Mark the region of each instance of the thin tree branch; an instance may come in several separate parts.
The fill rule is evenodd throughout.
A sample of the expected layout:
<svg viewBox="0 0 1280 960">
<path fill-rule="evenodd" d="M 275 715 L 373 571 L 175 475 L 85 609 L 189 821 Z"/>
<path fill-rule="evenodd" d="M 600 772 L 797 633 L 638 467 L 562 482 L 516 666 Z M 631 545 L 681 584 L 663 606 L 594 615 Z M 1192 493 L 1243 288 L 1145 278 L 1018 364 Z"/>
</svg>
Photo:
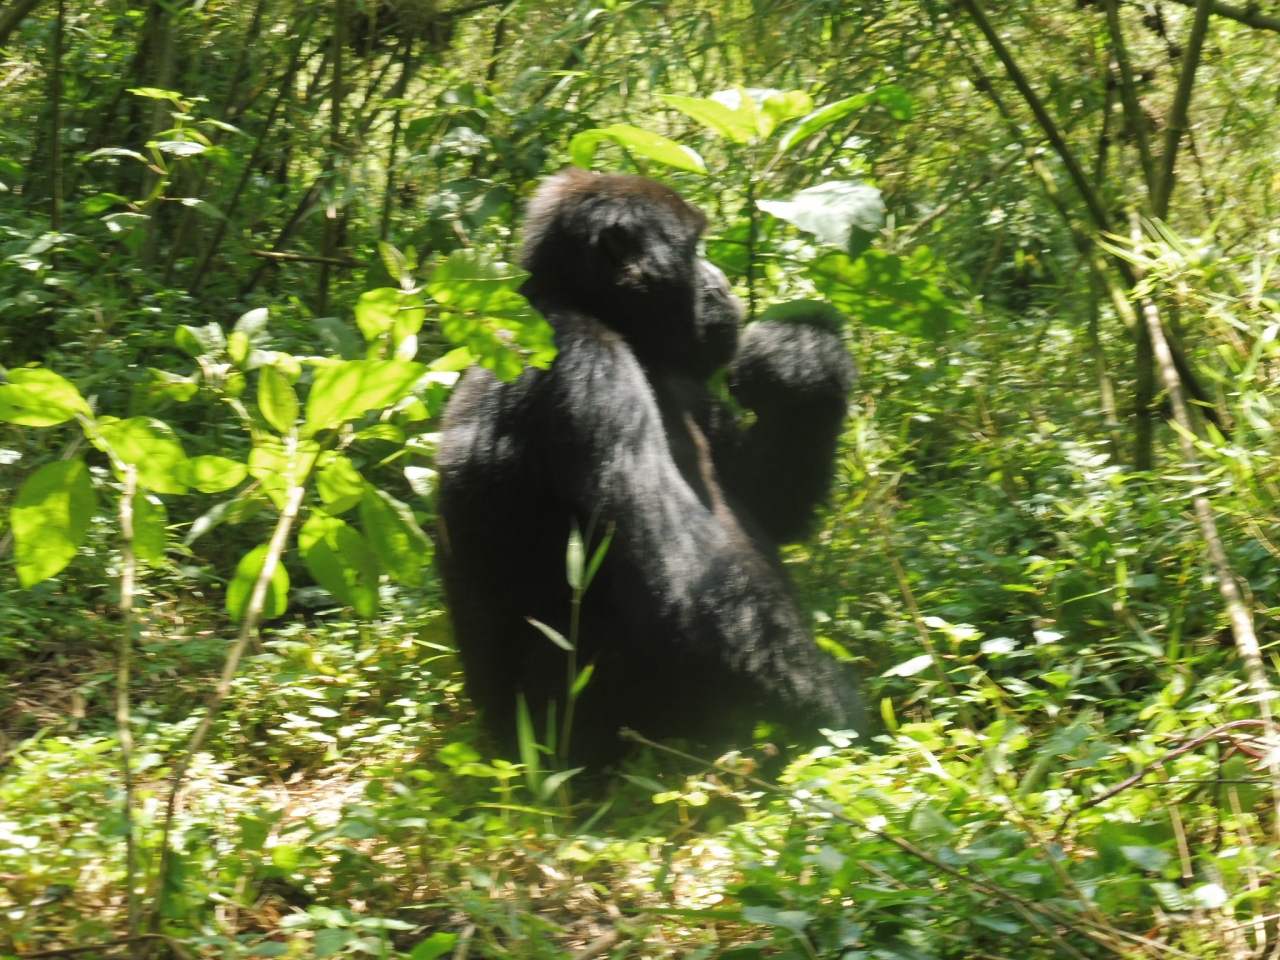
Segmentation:
<svg viewBox="0 0 1280 960">
<path fill-rule="evenodd" d="M 290 262 L 311 263 L 348 268 L 356 268 L 369 265 L 363 261 L 346 258 L 305 255 L 276 251 L 252 250 L 248 252 L 250 256 L 271 260 Z"/>
<path fill-rule="evenodd" d="M 250 596 L 238 636 L 227 655 L 222 672 L 202 718 L 174 769 L 163 822 L 159 868 L 154 881 L 155 895 L 151 916 L 152 925 L 158 924 L 161 916 L 161 898 L 172 862 L 173 852 L 170 840 L 178 797 L 188 769 L 211 729 L 223 702 L 230 693 L 242 656 L 250 641 L 256 635 L 265 605 L 267 593 L 307 489 L 300 482 L 290 488 L 263 559 L 263 563 Z"/>
<path fill-rule="evenodd" d="M 42 0 L 14 0 L 11 4 L 0 12 L 0 48 L 4 47 L 10 35 Z"/>
<path fill-rule="evenodd" d="M 1155 194 L 1155 170 L 1146 128 L 1145 117 L 1138 101 L 1132 66 L 1128 53 L 1119 14 L 1119 0 L 1104 0 L 1112 51 L 1119 68 L 1121 96 L 1128 127 L 1137 147 L 1149 198 Z"/>
<path fill-rule="evenodd" d="M 1209 4 L 1213 15 L 1233 20 L 1256 29 L 1268 30 L 1280 33 L 1280 17 L 1270 16 L 1256 11 L 1255 4 L 1251 3 L 1245 8 L 1240 8 L 1214 0 Z M 1198 0 L 1171 0 L 1186 7 L 1195 7 Z"/>
<path fill-rule="evenodd" d="M 1077 190 L 1084 201 L 1096 228 L 1101 232 L 1110 232 L 1109 218 L 1079 161 L 1075 157 L 1040 98 L 985 14 L 978 0 L 959 0 L 960 4 L 967 10 L 1035 116 L 1046 138 L 1065 166 Z"/>
<path fill-rule="evenodd" d="M 1189 38 L 1183 56 L 1173 103 L 1167 122 L 1164 145 L 1152 208 L 1155 216 L 1164 220 L 1168 214 L 1168 208 L 1175 184 L 1175 168 L 1179 145 L 1186 128 L 1188 110 L 1194 86 L 1194 81 L 1206 34 L 1212 0 L 1198 0 Z"/>
<path fill-rule="evenodd" d="M 118 507 L 122 541 L 121 548 L 120 600 L 121 620 L 117 659 L 116 694 L 116 721 L 120 746 L 123 785 L 122 812 L 122 825 L 125 836 L 125 882 L 129 937 L 137 937 L 139 920 L 139 903 L 136 887 L 136 844 L 133 819 L 134 789 L 132 770 L 133 745 L 130 701 L 131 657 L 134 641 L 134 599 L 137 565 L 135 548 L 135 502 L 137 494 L 137 467 L 132 464 L 122 464 L 124 469 L 124 484 Z"/>
</svg>

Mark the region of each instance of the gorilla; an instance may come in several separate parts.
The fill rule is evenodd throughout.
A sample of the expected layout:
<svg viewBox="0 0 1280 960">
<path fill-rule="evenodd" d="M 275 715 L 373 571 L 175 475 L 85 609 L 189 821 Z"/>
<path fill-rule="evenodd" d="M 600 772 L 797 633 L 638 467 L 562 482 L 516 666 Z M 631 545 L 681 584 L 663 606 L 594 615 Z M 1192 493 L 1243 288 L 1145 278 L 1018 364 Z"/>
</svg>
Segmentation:
<svg viewBox="0 0 1280 960">
<path fill-rule="evenodd" d="M 854 371 L 841 337 L 819 321 L 757 322 L 740 331 L 742 310 L 724 275 L 697 253 L 706 218 L 666 185 L 638 176 L 597 174 L 571 168 L 544 181 L 529 202 L 520 263 L 530 274 L 521 291 L 553 326 L 559 353 L 548 370 L 528 369 L 508 384 L 480 367 L 468 371 L 448 404 L 438 456 L 438 558 L 469 695 L 504 748 L 515 748 L 517 694 L 522 691 L 538 728 L 550 703 L 566 703 L 566 653 L 528 622 L 533 618 L 569 637 L 571 606 L 565 559 L 571 525 L 615 533 L 580 606 L 577 662 L 595 669 L 576 706 L 569 761 L 598 768 L 623 754 L 618 728 L 628 726 L 653 739 L 682 738 L 701 746 L 750 745 L 756 721 L 770 721 L 803 738 L 824 727 L 867 731 L 864 710 L 855 687 L 809 636 L 777 555 L 778 545 L 800 539 L 828 489 Z M 749 417 L 717 399 L 707 380 L 727 366 L 727 390 Z"/>
</svg>

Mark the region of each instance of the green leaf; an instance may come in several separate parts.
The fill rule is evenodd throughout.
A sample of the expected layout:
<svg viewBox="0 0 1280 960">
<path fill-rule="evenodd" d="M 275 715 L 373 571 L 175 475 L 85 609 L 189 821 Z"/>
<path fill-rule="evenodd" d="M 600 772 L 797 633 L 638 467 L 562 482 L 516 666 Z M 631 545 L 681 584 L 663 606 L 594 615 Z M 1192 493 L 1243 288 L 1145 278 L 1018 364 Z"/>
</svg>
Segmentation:
<svg viewBox="0 0 1280 960">
<path fill-rule="evenodd" d="M 588 685 L 594 673 L 595 663 L 589 664 L 580 671 L 575 679 L 569 692 L 570 700 L 576 700 Z"/>
<path fill-rule="evenodd" d="M 770 906 L 760 905 L 758 906 L 747 906 L 742 909 L 742 917 L 747 922 L 783 928 L 798 936 L 803 935 L 806 927 L 813 920 L 813 916 L 807 912 L 795 910 L 780 910 Z"/>
<path fill-rule="evenodd" d="M 557 772 L 547 777 L 543 782 L 539 792 L 542 800 L 549 800 L 561 786 L 574 776 L 583 771 L 586 767 L 578 767 Z"/>
<path fill-rule="evenodd" d="M 289 487 L 306 483 L 319 451 L 319 445 L 313 441 L 300 442 L 290 453 L 290 447 L 274 437 L 261 436 L 255 442 L 248 459 L 248 473 L 261 482 L 263 488 L 278 509 L 282 509 L 287 500 Z"/>
<path fill-rule="evenodd" d="M 267 308 L 258 308 L 248 311 L 240 316 L 234 326 L 233 331 L 241 333 L 247 336 L 252 344 L 256 345 L 265 339 L 267 331 L 267 325 L 269 317 L 269 312 Z"/>
<path fill-rule="evenodd" d="M 569 586 L 576 591 L 582 587 L 584 578 L 585 551 L 581 533 L 575 521 L 572 525 L 567 545 L 566 556 L 566 575 Z"/>
<path fill-rule="evenodd" d="M 854 260 L 845 253 L 831 252 L 808 264 L 807 273 L 817 289 L 842 313 L 869 325 L 891 330 L 921 339 L 940 339 L 950 331 L 964 328 L 968 324 L 957 304 L 941 290 L 936 281 L 942 275 L 927 247 L 918 247 L 909 258 L 870 249 Z"/>
<path fill-rule="evenodd" d="M 294 391 L 282 373 L 275 366 L 264 366 L 259 369 L 258 394 L 259 408 L 267 422 L 281 434 L 288 434 L 296 424 L 299 408 L 298 400 Z"/>
<path fill-rule="evenodd" d="M 455 933 L 438 932 L 416 945 L 409 955 L 410 960 L 433 960 L 453 950 L 459 935 Z"/>
<path fill-rule="evenodd" d="M 419 527 L 409 507 L 383 491 L 366 484 L 360 505 L 361 523 L 380 562 L 392 577 L 407 585 L 416 585 L 421 582 L 423 565 L 430 561 L 432 550 L 431 542 Z"/>
<path fill-rule="evenodd" d="M 849 246 L 854 235 L 858 235 L 859 249 L 849 251 L 855 256 L 864 250 L 885 224 L 885 206 L 879 189 L 860 182 L 832 181 L 802 190 L 789 201 L 758 201 L 756 206 L 768 213 L 793 224 L 800 229 L 814 234 L 821 243 L 842 247 Z"/>
<path fill-rule="evenodd" d="M 829 303 L 823 301 L 806 299 L 786 302 L 772 305 L 758 316 L 759 321 L 808 324 L 838 333 L 850 324 L 848 318 Z"/>
<path fill-rule="evenodd" d="M 812 96 L 802 91 L 778 91 L 767 96 L 760 106 L 760 113 L 767 121 L 768 130 L 764 133 L 767 135 L 783 122 L 807 114 L 813 110 Z"/>
<path fill-rule="evenodd" d="M 331 928 L 317 930 L 312 945 L 312 953 L 315 958 L 323 958 L 332 956 L 342 951 L 345 946 L 355 938 L 355 934 L 347 930 Z"/>
<path fill-rule="evenodd" d="M 665 137 L 628 125 L 615 124 L 608 127 L 583 131 L 572 138 L 569 145 L 570 160 L 577 166 L 589 170 L 598 145 L 608 139 L 637 155 L 675 168 L 697 173 L 706 173 L 705 162 L 696 152 Z"/>
<path fill-rule="evenodd" d="M 881 676 L 888 677 L 896 676 L 909 677 L 917 675 L 932 666 L 933 662 L 932 656 L 928 654 L 923 654 L 896 665 L 885 671 Z"/>
<path fill-rule="evenodd" d="M 215 357 L 221 355 L 227 348 L 227 338 L 221 326 L 215 322 L 202 327 L 180 326 L 175 332 L 175 345 L 193 358 L 205 356 Z"/>
<path fill-rule="evenodd" d="M 358 617 L 369 620 L 377 616 L 379 604 L 378 587 L 380 568 L 376 557 L 366 538 L 342 520 L 314 510 L 298 534 L 299 550 L 308 569 L 317 582 L 332 594 L 339 603 L 352 607 Z"/>
<path fill-rule="evenodd" d="M 236 486 L 244 480 L 248 472 L 246 464 L 227 458 L 211 455 L 202 455 L 188 459 L 181 477 L 183 483 L 203 493 L 218 493 Z"/>
<path fill-rule="evenodd" d="M 611 523 L 605 535 L 593 554 L 585 573 L 582 584 L 582 589 L 584 593 L 590 585 L 601 565 L 607 553 L 615 531 L 615 526 Z"/>
<path fill-rule="evenodd" d="M 243 367 L 250 354 L 252 344 L 249 334 L 242 330 L 236 329 L 227 338 L 226 352 L 231 362 L 238 367 Z"/>
<path fill-rule="evenodd" d="M 256 581 L 262 571 L 269 545 L 263 544 L 248 552 L 239 562 L 234 576 L 227 589 L 226 600 L 226 610 L 235 622 L 240 622 L 248 612 L 248 607 Z M 283 614 L 287 608 L 288 594 L 290 583 L 288 574 L 283 564 L 277 562 L 264 599 L 262 619 L 272 619 Z"/>
<path fill-rule="evenodd" d="M 361 416 L 370 409 L 379 409 L 393 404 L 408 394 L 427 369 L 424 364 L 397 360 L 352 360 L 317 367 L 306 405 L 307 425 L 309 432 L 335 428 L 348 420 Z"/>
<path fill-rule="evenodd" d="M 368 291 L 360 295 L 355 308 L 356 323 L 366 340 L 371 342 L 389 331 L 395 321 L 402 297 L 401 291 L 397 288 L 385 287 Z"/>
<path fill-rule="evenodd" d="M 540 794 L 542 776 L 538 744 L 524 691 L 517 691 L 516 718 L 517 724 L 517 742 L 520 757 L 525 769 L 525 778 L 531 792 L 536 796 Z"/>
<path fill-rule="evenodd" d="M 1122 845 L 1119 849 L 1125 858 L 1138 866 L 1143 870 L 1152 873 L 1160 873 L 1171 859 L 1171 854 L 1167 851 L 1154 846 Z"/>
<path fill-rule="evenodd" d="M 755 116 L 748 111 L 734 110 L 717 100 L 668 95 L 660 95 L 659 99 L 693 119 L 721 137 L 738 144 L 744 144 L 758 134 Z"/>
<path fill-rule="evenodd" d="M 150 491 L 165 494 L 183 494 L 187 493 L 188 459 L 172 428 L 161 421 L 143 416 L 101 424 L 99 429 L 103 440 L 118 459 L 137 468 L 139 485 Z"/>
<path fill-rule="evenodd" d="M 556 645 L 568 652 L 573 652 L 574 648 L 572 644 L 558 631 L 546 624 L 532 617 L 526 617 L 527 621 L 541 632 Z"/>
<path fill-rule="evenodd" d="M 365 491 L 365 482 L 358 471 L 347 457 L 338 454 L 318 472 L 316 479 L 316 489 L 325 505 L 326 513 L 335 516 L 348 510 L 360 503 Z"/>
<path fill-rule="evenodd" d="M 85 198 L 81 203 L 81 209 L 86 215 L 93 216 L 104 212 L 114 206 L 129 203 L 127 198 L 110 192 L 106 192 Z"/>
<path fill-rule="evenodd" d="M 52 426 L 74 418 L 77 414 L 92 417 L 90 407 L 73 384 L 52 371 L 44 368 L 16 368 L 8 371 L 9 383 L 0 385 L 0 420 L 21 425 L 39 427 Z"/>
<path fill-rule="evenodd" d="M 780 144 L 780 151 L 785 152 L 806 141 L 815 134 L 839 120 L 875 102 L 883 103 L 895 119 L 904 120 L 911 116 L 911 97 L 901 86 L 887 85 L 873 92 L 860 94 L 825 105 L 804 117 L 785 135 Z"/>
<path fill-rule="evenodd" d="M 441 328 L 446 337 L 464 346 L 432 364 L 432 370 L 457 370 L 476 362 L 508 381 L 519 375 L 524 365 L 512 342 L 527 352 L 529 365 L 546 367 L 555 356 L 554 333 L 546 321 L 518 291 L 528 274 L 508 264 L 490 260 L 477 250 L 456 250 L 436 267 L 425 289 L 441 306 Z"/>
<path fill-rule="evenodd" d="M 85 542 L 97 501 L 87 468 L 81 458 L 46 464 L 28 477 L 21 488 L 12 508 L 10 521 L 15 543 L 15 565 L 21 585 L 28 588 L 55 575 L 67 566 Z"/>
<path fill-rule="evenodd" d="M 136 557 L 140 560 L 153 565 L 161 565 L 166 555 L 168 515 L 164 504 L 156 498 L 143 493 L 137 493 L 133 500 L 133 546 Z"/>
</svg>

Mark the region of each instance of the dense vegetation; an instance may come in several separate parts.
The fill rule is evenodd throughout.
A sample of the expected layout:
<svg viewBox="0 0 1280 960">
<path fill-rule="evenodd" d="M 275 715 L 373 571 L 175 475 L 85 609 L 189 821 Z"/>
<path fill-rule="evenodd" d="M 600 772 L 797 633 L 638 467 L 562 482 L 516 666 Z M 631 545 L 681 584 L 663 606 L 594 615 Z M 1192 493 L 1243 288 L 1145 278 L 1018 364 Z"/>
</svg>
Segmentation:
<svg viewBox="0 0 1280 960">
<path fill-rule="evenodd" d="M 604 2 L 373 0 L 6 0 L 0 18 L 0 807 L 0 956 L 496 956 L 813 958 L 1276 957 L 1280 752 L 1270 702 L 1279 666 L 1280 140 L 1280 4 L 1199 0 Z M 710 215 L 707 250 L 757 317 L 801 298 L 834 305 L 861 371 L 832 502 L 815 537 L 785 557 L 820 643 L 857 672 L 882 724 L 875 746 L 842 737 L 780 769 L 762 728 L 757 749 L 715 760 L 649 746 L 618 774 L 586 781 L 525 735 L 523 764 L 496 759 L 467 707 L 431 562 L 432 450 L 456 372 L 477 361 L 508 378 L 555 355 L 549 329 L 516 292 L 521 206 L 539 178 L 569 163 L 662 176 Z M 592 559 L 570 545 L 569 578 Z"/>
</svg>

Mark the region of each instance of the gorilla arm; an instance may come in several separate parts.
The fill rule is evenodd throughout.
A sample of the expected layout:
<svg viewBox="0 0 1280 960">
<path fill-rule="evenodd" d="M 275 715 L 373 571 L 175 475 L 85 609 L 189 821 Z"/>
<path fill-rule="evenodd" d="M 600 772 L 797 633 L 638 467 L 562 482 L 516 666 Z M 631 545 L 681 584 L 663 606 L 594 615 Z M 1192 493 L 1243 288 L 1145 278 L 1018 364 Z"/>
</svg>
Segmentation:
<svg viewBox="0 0 1280 960">
<path fill-rule="evenodd" d="M 747 326 L 729 370 L 728 385 L 733 396 L 757 418 L 745 432 L 717 437 L 716 462 L 726 488 L 777 544 L 801 540 L 811 523 L 813 510 L 830 489 L 836 451 L 847 410 L 847 397 L 855 380 L 853 366 L 841 337 L 826 327 L 804 322 L 761 321 Z"/>
</svg>

